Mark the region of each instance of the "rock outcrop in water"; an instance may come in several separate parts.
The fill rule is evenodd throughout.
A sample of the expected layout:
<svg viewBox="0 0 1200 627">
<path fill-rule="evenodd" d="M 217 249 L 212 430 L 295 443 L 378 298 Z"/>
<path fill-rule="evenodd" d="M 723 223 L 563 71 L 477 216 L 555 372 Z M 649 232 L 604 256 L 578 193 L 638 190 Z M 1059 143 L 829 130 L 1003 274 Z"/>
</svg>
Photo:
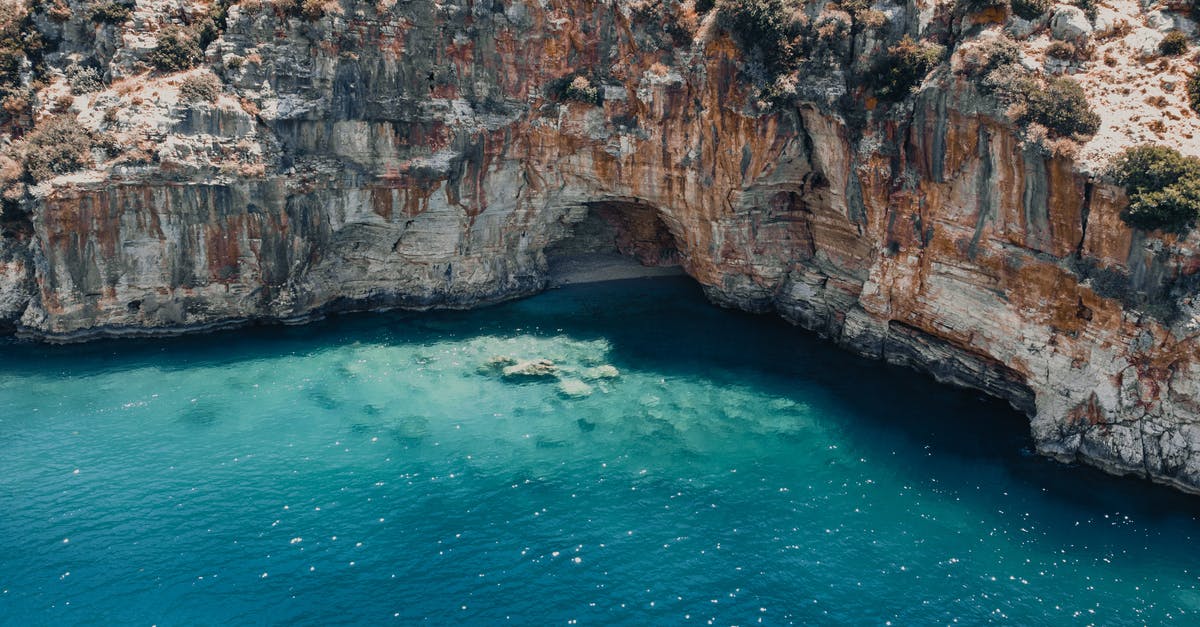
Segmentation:
<svg viewBox="0 0 1200 627">
<path fill-rule="evenodd" d="M 760 102 L 755 66 L 710 12 L 697 14 L 692 3 L 615 0 L 346 0 L 326 3 L 247 0 L 229 6 L 197 69 L 162 74 L 148 65 L 158 35 L 171 23 L 196 25 L 213 7 L 207 2 L 140 0 L 121 24 L 96 22 L 85 3 L 75 0 L 33 10 L 28 27 L 42 34 L 29 119 L 62 115 L 103 137 L 83 168 L 28 187 L 8 187 L 0 246 L 0 323 L 21 335 L 55 341 L 198 330 L 251 321 L 300 321 L 326 311 L 383 307 L 463 307 L 535 293 L 547 284 L 546 250 L 594 211 L 616 224 L 620 248 L 647 263 L 678 262 L 722 305 L 778 314 L 861 354 L 927 370 L 939 379 L 1001 396 L 1029 414 L 1040 452 L 1200 490 L 1200 359 L 1192 298 L 1200 239 L 1132 230 L 1119 219 L 1125 193 L 1095 174 L 1104 156 L 1150 132 L 1128 119 L 1129 103 L 1105 100 L 1134 61 L 1044 62 L 1048 72 L 1078 72 L 1104 122 L 1093 140 L 1074 150 L 1038 143 L 957 67 L 969 46 L 1006 30 L 1022 41 L 1022 64 L 1032 65 L 1050 38 L 1049 15 L 1032 22 L 1009 16 L 1007 3 L 974 14 L 921 0 L 877 4 L 872 27 L 833 5 L 807 5 L 801 17 L 818 38 L 782 106 Z M 947 57 L 897 104 L 875 100 L 866 80 L 885 51 L 906 33 L 943 42 Z M 1160 97 L 1173 112 L 1164 139 L 1197 153 L 1197 119 L 1174 88 Z M 1119 37 L 1161 37 L 1111 24 L 1116 18 L 1149 19 L 1140 7 L 1112 2 L 1095 18 L 1115 33 L 1104 46 L 1125 45 Z M 106 84 L 71 96 L 68 68 L 96 67 Z M 182 86 L 211 71 L 220 76 L 219 94 L 195 100 Z M 1151 76 L 1178 82 L 1186 62 L 1167 60 Z M 1185 17 L 1156 11 L 1157 19 L 1195 31 Z M 20 136 L 20 114 L 6 123 Z"/>
</svg>

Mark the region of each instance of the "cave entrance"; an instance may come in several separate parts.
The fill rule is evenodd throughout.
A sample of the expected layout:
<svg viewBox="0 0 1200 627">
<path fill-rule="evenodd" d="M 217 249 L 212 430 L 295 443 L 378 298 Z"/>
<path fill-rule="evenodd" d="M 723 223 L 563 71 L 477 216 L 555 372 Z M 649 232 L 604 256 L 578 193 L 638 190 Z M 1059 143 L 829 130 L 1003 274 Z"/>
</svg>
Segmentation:
<svg viewBox="0 0 1200 627">
<path fill-rule="evenodd" d="M 552 244 L 545 251 L 550 273 L 550 287 L 568 284 L 656 276 L 685 275 L 681 262 L 682 255 L 676 239 L 655 208 L 632 202 L 603 201 L 586 204 L 584 218 L 567 226 L 570 231 L 567 237 Z"/>
</svg>

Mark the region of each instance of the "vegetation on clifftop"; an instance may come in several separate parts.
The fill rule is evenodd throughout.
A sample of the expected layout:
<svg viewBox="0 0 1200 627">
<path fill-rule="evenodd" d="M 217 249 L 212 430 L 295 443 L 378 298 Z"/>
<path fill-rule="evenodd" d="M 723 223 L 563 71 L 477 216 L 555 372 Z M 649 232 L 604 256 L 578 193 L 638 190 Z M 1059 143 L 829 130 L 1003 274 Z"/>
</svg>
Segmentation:
<svg viewBox="0 0 1200 627">
<path fill-rule="evenodd" d="M 1100 129 L 1100 118 L 1089 102 L 1081 85 L 1073 78 L 1065 76 L 1047 78 L 1020 65 L 1021 51 L 1014 42 L 1006 38 L 998 38 L 988 42 L 969 47 L 963 53 L 961 72 L 974 83 L 981 93 L 995 97 L 1008 108 L 1008 115 L 1014 121 L 1025 126 L 1036 125 L 1044 128 L 1049 137 L 1083 139 L 1094 134 Z"/>
<path fill-rule="evenodd" d="M 1193 228 L 1200 213 L 1200 158 L 1185 156 L 1172 148 L 1154 145 L 1140 145 L 1125 150 L 1114 158 L 1110 167 L 1110 173 L 1117 183 L 1125 187 L 1131 204 L 1120 215 L 1128 225 L 1141 229 L 1184 233 Z"/>
</svg>

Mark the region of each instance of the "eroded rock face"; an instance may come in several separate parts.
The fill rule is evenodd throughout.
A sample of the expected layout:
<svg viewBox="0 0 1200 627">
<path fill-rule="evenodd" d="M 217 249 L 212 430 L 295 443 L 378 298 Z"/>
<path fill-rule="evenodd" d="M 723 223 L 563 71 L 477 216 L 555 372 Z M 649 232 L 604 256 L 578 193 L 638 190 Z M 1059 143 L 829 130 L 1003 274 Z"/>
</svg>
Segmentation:
<svg viewBox="0 0 1200 627">
<path fill-rule="evenodd" d="M 756 109 L 738 49 L 704 17 L 686 42 L 673 42 L 662 24 L 632 21 L 630 3 L 559 0 L 347 2 L 313 23 L 268 9 L 232 8 L 224 36 L 207 51 L 236 93 L 212 105 L 176 106 L 159 146 L 160 164 L 57 179 L 43 191 L 25 219 L 23 235 L 0 239 L 0 316 L 24 335 L 55 340 L 202 329 L 243 321 L 303 319 L 326 310 L 379 307 L 462 307 L 534 293 L 546 284 L 545 248 L 568 236 L 591 207 L 604 207 L 634 224 L 664 224 L 674 245 L 665 247 L 660 231 L 632 228 L 631 250 L 668 250 L 719 304 L 778 314 L 861 354 L 927 370 L 940 380 L 982 389 L 1029 413 L 1039 451 L 1200 491 L 1199 381 L 1195 327 L 1187 316 L 1170 327 L 1096 286 L 1102 277 L 1121 276 L 1145 288 L 1195 272 L 1194 241 L 1151 241 L 1121 223 L 1122 192 L 1077 172 L 1071 161 L 1025 146 L 968 84 L 948 74 L 934 76 L 909 103 L 850 115 L 839 102 L 855 92 L 837 63 L 799 88 L 798 104 L 769 114 Z M 246 173 L 207 168 L 204 150 L 238 141 L 251 145 L 266 167 Z M 604 97 L 600 105 L 548 96 L 555 80 L 589 75 Z M 886 42 L 861 32 L 845 51 L 860 65 Z M 892 18 L 929 21 L 931 7 L 910 3 Z"/>
</svg>

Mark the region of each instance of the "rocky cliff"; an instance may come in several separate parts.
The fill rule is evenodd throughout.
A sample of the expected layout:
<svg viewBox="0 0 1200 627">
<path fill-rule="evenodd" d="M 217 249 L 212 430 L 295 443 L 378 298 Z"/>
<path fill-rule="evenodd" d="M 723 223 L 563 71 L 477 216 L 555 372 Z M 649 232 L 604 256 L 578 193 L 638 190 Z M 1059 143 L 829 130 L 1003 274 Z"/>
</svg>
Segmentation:
<svg viewBox="0 0 1200 627">
<path fill-rule="evenodd" d="M 141 0 L 115 19 L 96 19 L 96 6 L 74 0 L 29 8 L 20 27 L 40 33 L 43 48 L 23 65 L 27 109 L 5 105 L 15 162 L 49 118 L 68 119 L 91 137 L 81 166 L 40 178 L 8 176 L 0 251 L 0 323 L 21 336 L 57 341 L 199 330 L 251 321 L 302 320 L 327 311 L 383 307 L 466 307 L 536 292 L 547 284 L 546 250 L 592 213 L 606 214 L 639 259 L 678 261 L 718 304 L 781 315 L 861 354 L 927 370 L 937 378 L 1006 398 L 1029 415 L 1039 451 L 1200 492 L 1200 354 L 1191 299 L 1199 239 L 1131 229 L 1119 219 L 1125 193 L 1098 174 L 1097 164 L 1126 138 L 1147 139 L 1122 107 L 1097 105 L 1104 124 L 1092 139 L 1076 137 L 1072 146 L 1038 140 L 960 68 L 971 46 L 1006 33 L 1022 44 L 1022 62 L 1048 74 L 1075 72 L 1095 103 L 1117 87 L 1097 77 L 1128 65 L 1158 80 L 1185 75 L 1184 61 L 1061 62 L 1038 55 L 1051 39 L 1077 38 L 1054 25 L 1061 10 L 1032 21 L 1013 16 L 1007 3 L 971 10 L 919 0 L 862 7 L 804 4 L 790 17 L 812 40 L 781 82 L 759 80 L 763 63 L 709 11 L 684 3 L 620 0 L 343 0 L 339 2 Z M 946 53 L 898 99 L 876 99 L 870 77 L 880 57 L 906 35 L 937 41 Z M 172 28 L 205 28 L 203 58 L 196 68 L 170 72 L 152 67 L 160 38 Z M 1173 113 L 1163 140 L 1200 153 L 1190 134 L 1198 121 L 1178 92 L 1162 95 Z M 1163 29 L 1110 26 L 1109 47 L 1162 38 Z M 1145 22 L 1146 8 L 1113 4 L 1084 25 L 1097 29 L 1120 13 Z M 79 89 L 80 67 L 95 70 L 99 85 Z M 1180 14 L 1158 11 L 1175 28 L 1192 24 Z"/>
</svg>

